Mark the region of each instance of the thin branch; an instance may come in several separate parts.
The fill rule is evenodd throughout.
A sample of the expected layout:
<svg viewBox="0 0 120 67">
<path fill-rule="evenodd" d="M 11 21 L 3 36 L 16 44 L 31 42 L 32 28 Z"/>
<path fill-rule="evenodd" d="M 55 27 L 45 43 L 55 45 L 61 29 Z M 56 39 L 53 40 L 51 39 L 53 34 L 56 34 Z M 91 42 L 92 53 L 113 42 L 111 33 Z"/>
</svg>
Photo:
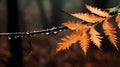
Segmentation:
<svg viewBox="0 0 120 67">
<path fill-rule="evenodd" d="M 58 27 L 54 27 L 47 29 L 37 31 L 27 32 L 21 32 L 9 33 L 0 33 L 0 36 L 11 36 L 9 37 L 14 36 L 25 36 L 28 35 L 26 36 L 31 35 L 40 34 L 49 33 L 54 33 L 56 31 L 61 31 L 69 28 L 65 27 L 66 26 L 60 26 Z M 46 35 L 47 35 L 48 34 L 46 34 Z"/>
</svg>

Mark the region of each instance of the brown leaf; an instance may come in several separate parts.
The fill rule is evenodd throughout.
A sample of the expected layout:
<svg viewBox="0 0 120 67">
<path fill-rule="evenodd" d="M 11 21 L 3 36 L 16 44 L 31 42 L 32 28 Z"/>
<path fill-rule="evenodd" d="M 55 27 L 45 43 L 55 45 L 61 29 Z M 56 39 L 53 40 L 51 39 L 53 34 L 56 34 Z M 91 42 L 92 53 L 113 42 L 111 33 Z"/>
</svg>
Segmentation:
<svg viewBox="0 0 120 67">
<path fill-rule="evenodd" d="M 100 49 L 101 44 L 101 40 L 102 36 L 98 36 L 100 35 L 100 33 L 96 31 L 94 25 L 92 28 L 91 26 L 90 33 L 89 31 L 91 41 Z"/>
<path fill-rule="evenodd" d="M 69 49 L 69 46 L 70 48 L 72 44 L 77 42 L 77 41 L 81 39 L 80 34 L 79 32 L 73 32 L 70 36 L 66 36 L 66 37 L 61 39 L 63 42 L 58 43 L 58 48 L 57 46 L 56 53 L 57 53 L 63 50 Z"/>
<path fill-rule="evenodd" d="M 80 39 L 80 45 L 84 53 L 85 55 L 87 51 L 89 47 L 89 45 L 90 39 L 87 33 L 88 29 L 87 29 L 83 31 L 81 37 L 83 39 Z"/>
<path fill-rule="evenodd" d="M 94 13 L 100 16 L 105 17 L 109 17 L 110 16 L 108 12 L 102 11 L 102 10 L 95 7 L 89 6 L 91 5 L 86 5 L 86 8 L 93 13 Z"/>
<path fill-rule="evenodd" d="M 118 26 L 120 30 L 120 15 L 117 15 L 116 19 L 115 20 L 118 25 Z"/>
<path fill-rule="evenodd" d="M 79 22 L 75 23 L 76 22 L 66 22 L 64 23 L 63 24 L 63 25 L 68 27 L 69 29 L 79 31 L 86 28 L 89 28 L 91 26 L 88 26 Z"/>
<path fill-rule="evenodd" d="M 104 18 L 96 16 L 97 15 L 86 13 L 76 13 L 74 14 L 70 14 L 75 17 L 83 20 L 89 22 L 93 23 L 97 23 L 103 21 L 104 19 Z"/>
<path fill-rule="evenodd" d="M 74 32 L 69 36 L 64 37 L 66 38 L 61 38 L 62 42 L 58 43 L 58 48 L 57 46 L 56 53 L 57 53 L 63 50 L 69 49 L 69 47 L 71 47 L 73 43 L 75 43 L 79 41 L 81 42 L 81 46 L 85 54 L 88 48 L 89 41 L 89 37 L 88 37 L 86 32 L 88 31 L 90 27 L 89 26 L 85 26 L 83 23 L 82 29 L 79 30 Z M 85 45 L 86 45 L 86 46 L 85 47 Z"/>
<path fill-rule="evenodd" d="M 67 26 L 69 29 L 74 30 L 81 28 L 81 26 L 84 26 L 80 23 L 70 22 L 69 20 L 69 22 L 65 22 L 61 25 Z"/>
<path fill-rule="evenodd" d="M 111 24 L 109 23 L 107 19 L 103 22 L 102 26 L 103 25 L 104 32 L 107 37 L 108 35 L 108 38 L 111 42 L 116 48 L 118 51 L 117 43 L 117 39 L 116 32 L 117 34 L 115 27 Z"/>
</svg>

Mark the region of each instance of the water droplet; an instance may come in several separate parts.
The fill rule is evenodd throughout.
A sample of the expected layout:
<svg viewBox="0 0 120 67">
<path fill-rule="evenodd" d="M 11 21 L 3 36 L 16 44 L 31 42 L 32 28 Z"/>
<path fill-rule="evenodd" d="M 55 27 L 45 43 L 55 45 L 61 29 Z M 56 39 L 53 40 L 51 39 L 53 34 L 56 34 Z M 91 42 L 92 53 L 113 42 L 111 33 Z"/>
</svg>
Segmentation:
<svg viewBox="0 0 120 67">
<path fill-rule="evenodd" d="M 31 33 L 27 32 L 25 33 L 28 35 Z"/>
<path fill-rule="evenodd" d="M 32 32 L 37 32 L 35 30 Z"/>
<path fill-rule="evenodd" d="M 11 40 L 11 37 L 8 37 L 9 40 Z"/>
<path fill-rule="evenodd" d="M 51 33 L 48 32 L 44 34 L 48 35 Z"/>
<path fill-rule="evenodd" d="M 20 37 L 25 37 L 23 35 Z"/>
<path fill-rule="evenodd" d="M 56 34 L 59 32 L 55 31 L 52 33 Z"/>
<path fill-rule="evenodd" d="M 17 35 L 18 38 L 21 36 Z"/>
<path fill-rule="evenodd" d="M 56 29 L 56 27 L 54 26 L 50 29 Z"/>
<path fill-rule="evenodd" d="M 17 39 L 17 36 L 13 37 L 16 39 Z"/>
<path fill-rule="evenodd" d="M 59 31 L 61 32 L 63 30 L 60 29 Z"/>
<path fill-rule="evenodd" d="M 41 33 L 43 35 L 46 33 Z"/>
</svg>

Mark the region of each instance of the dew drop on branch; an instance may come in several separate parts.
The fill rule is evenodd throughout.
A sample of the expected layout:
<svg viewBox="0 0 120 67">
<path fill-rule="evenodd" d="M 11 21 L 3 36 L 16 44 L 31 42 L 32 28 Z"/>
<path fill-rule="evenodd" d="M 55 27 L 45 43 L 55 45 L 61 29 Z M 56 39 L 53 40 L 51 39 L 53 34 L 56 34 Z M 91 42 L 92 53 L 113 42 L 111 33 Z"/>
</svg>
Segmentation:
<svg viewBox="0 0 120 67">
<path fill-rule="evenodd" d="M 24 37 L 22 34 L 21 37 Z"/>
<path fill-rule="evenodd" d="M 56 34 L 59 32 L 55 31 L 52 33 Z"/>
<path fill-rule="evenodd" d="M 48 32 L 44 34 L 48 35 L 51 33 Z"/>
<path fill-rule="evenodd" d="M 46 33 L 41 33 L 43 35 Z"/>
<path fill-rule="evenodd" d="M 60 29 L 59 31 L 61 32 L 63 30 Z"/>
<path fill-rule="evenodd" d="M 13 37 L 16 39 L 17 39 L 17 36 Z"/>
<path fill-rule="evenodd" d="M 35 30 L 32 32 L 37 32 Z"/>
<path fill-rule="evenodd" d="M 31 33 L 27 32 L 25 33 L 28 35 Z"/>
<path fill-rule="evenodd" d="M 11 40 L 11 37 L 8 37 L 8 40 Z"/>
<path fill-rule="evenodd" d="M 15 37 L 19 38 L 21 36 L 18 35 Z"/>
</svg>

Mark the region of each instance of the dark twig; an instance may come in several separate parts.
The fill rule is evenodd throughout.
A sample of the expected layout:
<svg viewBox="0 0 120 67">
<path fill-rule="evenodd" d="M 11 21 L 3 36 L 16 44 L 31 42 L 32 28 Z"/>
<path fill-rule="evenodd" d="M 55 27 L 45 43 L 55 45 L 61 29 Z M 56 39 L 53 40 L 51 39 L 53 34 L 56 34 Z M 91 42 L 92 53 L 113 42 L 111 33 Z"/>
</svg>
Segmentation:
<svg viewBox="0 0 120 67">
<path fill-rule="evenodd" d="M 30 35 L 28 36 L 32 35 L 45 33 L 51 33 L 55 31 L 61 31 L 65 29 L 69 29 L 68 28 L 64 26 L 60 26 L 58 27 L 54 27 L 47 29 L 37 31 L 27 32 L 21 32 L 9 33 L 0 33 L 0 36 L 10 36 L 8 37 L 15 36 L 20 36 L 18 37 L 22 36 L 26 36 Z"/>
</svg>

